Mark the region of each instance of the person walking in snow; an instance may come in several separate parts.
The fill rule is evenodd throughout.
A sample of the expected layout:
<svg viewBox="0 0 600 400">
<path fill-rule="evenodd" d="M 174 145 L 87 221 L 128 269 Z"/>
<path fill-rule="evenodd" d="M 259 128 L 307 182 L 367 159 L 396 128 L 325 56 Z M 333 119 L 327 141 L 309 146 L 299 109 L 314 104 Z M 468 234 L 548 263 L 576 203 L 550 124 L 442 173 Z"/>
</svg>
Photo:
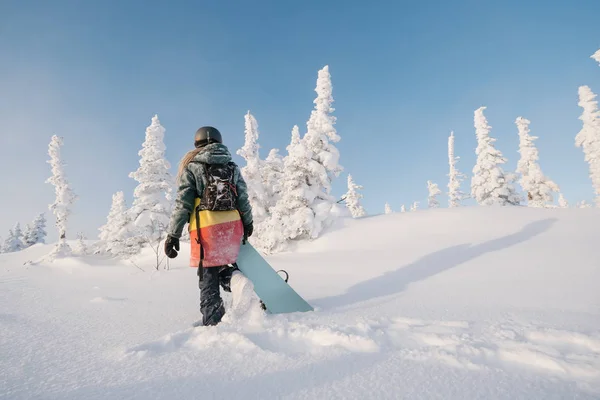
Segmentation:
<svg viewBox="0 0 600 400">
<path fill-rule="evenodd" d="M 220 286 L 226 291 L 234 291 L 234 305 L 240 302 L 239 296 L 243 296 L 248 293 L 247 288 L 253 285 L 238 269 L 236 263 L 242 241 L 252 235 L 253 229 L 252 208 L 248 199 L 247 187 L 239 168 L 232 160 L 229 150 L 223 143 L 221 133 L 214 127 L 207 126 L 199 129 L 195 135 L 195 149 L 187 153 L 181 161 L 178 173 L 178 191 L 168 230 L 168 235 L 164 245 L 165 254 L 170 258 L 176 258 L 180 249 L 179 241 L 185 224 L 189 223 L 190 236 L 192 247 L 191 251 L 190 266 L 198 268 L 200 295 L 200 310 L 202 314 L 202 325 L 217 325 L 226 313 L 220 291 Z"/>
</svg>

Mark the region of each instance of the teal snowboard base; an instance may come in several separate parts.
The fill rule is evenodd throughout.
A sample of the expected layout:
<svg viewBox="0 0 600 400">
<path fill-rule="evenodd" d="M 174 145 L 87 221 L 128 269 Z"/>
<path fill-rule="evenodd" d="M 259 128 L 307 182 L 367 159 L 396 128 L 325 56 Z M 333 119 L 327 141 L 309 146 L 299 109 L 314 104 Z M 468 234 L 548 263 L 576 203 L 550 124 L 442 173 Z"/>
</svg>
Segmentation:
<svg viewBox="0 0 600 400">
<path fill-rule="evenodd" d="M 246 242 L 241 247 L 237 262 L 237 265 L 241 272 L 253 283 L 255 292 L 265 305 L 268 312 L 272 314 L 313 311 L 313 307 L 294 291 L 250 243 Z"/>
</svg>

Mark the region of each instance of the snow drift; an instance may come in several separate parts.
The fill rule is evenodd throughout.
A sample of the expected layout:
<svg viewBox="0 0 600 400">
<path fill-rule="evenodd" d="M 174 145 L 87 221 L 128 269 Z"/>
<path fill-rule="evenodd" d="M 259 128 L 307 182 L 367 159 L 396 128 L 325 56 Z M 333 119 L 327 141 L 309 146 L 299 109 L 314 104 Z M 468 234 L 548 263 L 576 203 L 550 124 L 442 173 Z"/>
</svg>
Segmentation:
<svg viewBox="0 0 600 400">
<path fill-rule="evenodd" d="M 242 316 L 229 315 L 219 327 L 189 327 L 198 317 L 198 292 L 195 271 L 187 266 L 186 249 L 168 271 L 152 269 L 152 254 L 141 255 L 134 265 L 103 258 L 69 258 L 46 265 L 22 265 L 29 260 L 36 260 L 49 251 L 49 246 L 37 245 L 22 252 L 0 255 L 0 398 L 21 399 L 170 399 L 175 398 L 410 399 L 597 399 L 600 395 L 600 271 L 597 245 L 600 228 L 600 209 L 547 209 L 484 207 L 443 209 L 344 220 L 313 243 L 303 243 L 292 252 L 269 257 L 274 267 L 288 270 L 293 287 L 317 309 L 313 313 L 265 316 L 258 310 Z"/>
</svg>

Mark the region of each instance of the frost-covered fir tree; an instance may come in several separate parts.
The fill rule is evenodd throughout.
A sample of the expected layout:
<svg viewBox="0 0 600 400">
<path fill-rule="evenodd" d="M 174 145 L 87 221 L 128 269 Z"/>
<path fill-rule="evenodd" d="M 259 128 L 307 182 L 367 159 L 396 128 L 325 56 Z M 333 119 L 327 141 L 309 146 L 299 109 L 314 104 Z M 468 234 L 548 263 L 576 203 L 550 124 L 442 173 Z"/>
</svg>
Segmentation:
<svg viewBox="0 0 600 400">
<path fill-rule="evenodd" d="M 583 127 L 576 137 L 576 146 L 583 148 L 585 159 L 588 162 L 590 174 L 594 190 L 596 196 L 595 201 L 597 207 L 600 207 L 600 112 L 598 109 L 598 102 L 595 100 L 596 96 L 587 85 L 579 87 L 579 101 L 578 105 L 583 108 L 582 115 L 578 118 L 583 122 Z"/>
<path fill-rule="evenodd" d="M 391 207 L 389 203 L 386 202 L 385 204 L 384 211 L 385 214 L 392 214 L 393 212 Z"/>
<path fill-rule="evenodd" d="M 487 206 L 492 205 L 520 205 L 521 197 L 515 190 L 513 183 L 515 179 L 514 175 L 503 171 L 500 165 L 505 163 L 506 159 L 502 156 L 501 152 L 494 147 L 495 139 L 489 136 L 491 128 L 483 112 L 487 107 L 481 107 L 474 112 L 474 123 L 478 144 L 476 151 L 477 157 L 477 162 L 473 170 L 473 176 L 471 182 L 471 196 L 476 200 L 478 204 Z"/>
<path fill-rule="evenodd" d="M 429 192 L 428 199 L 428 204 L 429 208 L 438 208 L 440 204 L 438 200 L 437 199 L 438 196 L 442 193 L 437 184 L 434 183 L 430 181 L 427 181 L 428 191 Z"/>
<path fill-rule="evenodd" d="M 314 216 L 313 222 L 310 228 L 310 238 L 317 238 L 323 229 L 331 224 L 336 215 L 330 211 L 337 200 L 331 194 L 331 187 L 332 179 L 338 176 L 343 169 L 339 164 L 339 150 L 333 145 L 341 139 L 334 127 L 336 119 L 332 114 L 335 109 L 332 106 L 333 102 L 331 78 L 328 65 L 319 71 L 315 91 L 317 95 L 314 101 L 315 106 L 307 123 L 307 132 L 302 140 L 313 162 L 307 165 L 305 178 L 310 186 L 310 192 L 303 194 L 313 212 Z"/>
<path fill-rule="evenodd" d="M 23 234 L 19 223 L 16 223 L 13 229 L 10 229 L 7 237 L 5 241 L 3 246 L 4 252 L 15 252 L 23 250 L 25 246 L 22 240 Z"/>
<path fill-rule="evenodd" d="M 528 202 L 528 206 L 533 207 L 546 207 L 551 205 L 554 200 L 552 192 L 559 193 L 559 186 L 544 175 L 538 162 L 539 157 L 537 148 L 534 143 L 537 137 L 531 136 L 529 127 L 530 121 L 522 117 L 516 119 L 520 141 L 519 150 L 521 157 L 517 166 L 517 171 L 520 175 L 520 185 L 527 194 Z"/>
<path fill-rule="evenodd" d="M 71 213 L 73 204 L 77 198 L 71 189 L 67 179 L 61 155 L 61 149 L 63 142 L 63 138 L 54 135 L 50 141 L 48 153 L 51 159 L 47 162 L 51 165 L 52 176 L 46 182 L 52 184 L 55 189 L 55 202 L 48 207 L 54 213 L 59 236 L 59 241 L 51 253 L 50 258 L 63 256 L 67 256 L 71 253 L 71 249 L 66 241 L 68 220 Z"/>
<path fill-rule="evenodd" d="M 2 244 L 1 249 L 1 253 L 7 253 L 14 252 L 14 244 L 15 236 L 13 230 L 14 229 L 9 229 L 9 231 L 7 237 Z"/>
<path fill-rule="evenodd" d="M 261 172 L 261 161 L 259 155 L 259 148 L 258 139 L 259 137 L 258 124 L 254 116 L 248 111 L 245 117 L 245 142 L 243 147 L 236 153 L 246 160 L 246 165 L 240 169 L 248 188 L 248 197 L 251 204 L 254 223 L 255 226 L 262 224 L 267 217 L 268 202 L 263 184 L 263 180 Z"/>
<path fill-rule="evenodd" d="M 366 211 L 362 205 L 360 200 L 364 196 L 358 191 L 363 189 L 362 186 L 355 183 L 351 175 L 349 173 L 347 180 L 348 190 L 344 197 L 345 203 L 353 218 L 362 217 L 366 215 Z"/>
<path fill-rule="evenodd" d="M 596 51 L 590 58 L 591 58 L 598 62 L 600 66 L 600 49 Z"/>
<path fill-rule="evenodd" d="M 24 244 L 28 247 L 40 243 L 45 243 L 45 237 L 47 236 L 46 229 L 46 222 L 45 215 L 42 213 L 36 217 L 32 223 L 27 225 L 24 234 Z"/>
<path fill-rule="evenodd" d="M 418 210 L 419 206 L 419 202 L 416 201 L 411 205 L 410 210 L 412 212 L 414 212 Z"/>
<path fill-rule="evenodd" d="M 260 243 L 257 243 L 258 231 L 253 243 L 264 251 L 271 252 L 281 250 L 285 247 L 285 243 L 289 240 L 311 237 L 314 218 L 314 213 L 310 207 L 310 202 L 306 195 L 312 192 L 307 177 L 308 171 L 306 167 L 316 162 L 310 158 L 310 154 L 300 137 L 298 126 L 293 126 L 291 141 L 287 147 L 288 155 L 284 158 L 283 173 L 281 185 L 281 196 L 271 211 L 271 215 L 266 224 L 264 232 L 260 232 Z"/>
<path fill-rule="evenodd" d="M 151 124 L 146 128 L 145 140 L 139 153 L 140 158 L 138 170 L 128 175 L 139 183 L 134 192 L 134 200 L 130 212 L 130 216 L 133 226 L 133 235 L 139 246 L 150 244 L 154 245 L 166 236 L 166 231 L 168 226 L 172 204 L 173 179 L 169 172 L 170 166 L 169 162 L 165 159 L 164 128 L 160 123 L 157 114 L 152 119 Z"/>
<path fill-rule="evenodd" d="M 577 204 L 577 208 L 592 208 L 592 205 L 588 203 L 584 200 L 578 203 Z"/>
<path fill-rule="evenodd" d="M 400 212 L 402 213 L 406 212 L 406 208 L 404 204 L 402 206 L 401 204 Z"/>
<path fill-rule="evenodd" d="M 270 214 L 271 209 L 275 206 L 281 197 L 282 185 L 284 170 L 284 159 L 279 153 L 279 149 L 272 149 L 269 153 L 267 157 L 261 165 L 261 174 L 266 195 L 267 205 L 267 213 Z"/>
<path fill-rule="evenodd" d="M 449 198 L 448 202 L 450 207 L 457 207 L 461 206 L 461 202 L 468 196 L 461 191 L 461 184 L 465 177 L 456 167 L 459 157 L 455 156 L 454 150 L 455 146 L 455 139 L 454 134 L 452 131 L 448 140 L 449 173 L 448 194 Z"/>
<path fill-rule="evenodd" d="M 26 248 L 30 247 L 34 244 L 35 244 L 33 237 L 33 229 L 31 225 L 27 223 L 23 231 L 23 235 L 22 240 L 24 248 Z"/>
<path fill-rule="evenodd" d="M 87 245 L 85 241 L 87 239 L 83 233 L 79 232 L 77 235 L 77 240 L 73 249 L 74 254 L 78 256 L 84 256 L 88 254 L 88 249 Z"/>
<path fill-rule="evenodd" d="M 569 203 L 568 202 L 565 198 L 561 192 L 559 195 L 558 202 L 558 204 L 560 208 L 567 208 L 569 207 Z"/>
<path fill-rule="evenodd" d="M 109 253 L 115 256 L 126 256 L 134 254 L 139 250 L 137 238 L 131 236 L 130 216 L 128 212 L 123 192 L 117 192 L 112 197 L 112 201 L 111 208 L 108 215 L 106 224 L 99 229 L 100 231 L 99 237 L 100 241 L 99 245 L 100 251 Z"/>
</svg>

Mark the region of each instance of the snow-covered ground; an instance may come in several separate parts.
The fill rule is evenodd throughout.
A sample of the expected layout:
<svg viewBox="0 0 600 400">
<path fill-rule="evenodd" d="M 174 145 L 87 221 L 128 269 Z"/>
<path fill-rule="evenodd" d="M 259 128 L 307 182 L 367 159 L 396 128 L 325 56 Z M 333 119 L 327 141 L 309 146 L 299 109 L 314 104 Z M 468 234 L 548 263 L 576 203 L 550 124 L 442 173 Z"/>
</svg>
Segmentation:
<svg viewBox="0 0 600 400">
<path fill-rule="evenodd" d="M 290 315 L 265 316 L 258 312 L 228 319 L 216 327 L 190 327 L 199 318 L 196 270 L 187 267 L 186 249 L 168 271 L 153 271 L 151 254 L 137 263 L 145 272 L 132 265 L 93 257 L 62 260 L 50 265 L 23 265 L 49 252 L 49 247 L 38 245 L 19 253 L 0 255 L 0 398 L 9 399 L 343 399 L 600 399 L 600 209 L 477 208 L 421 211 L 348 220 L 313 243 L 301 244 L 294 252 L 269 257 L 274 267 L 288 270 L 292 286 L 316 307 L 316 312 Z"/>
</svg>

